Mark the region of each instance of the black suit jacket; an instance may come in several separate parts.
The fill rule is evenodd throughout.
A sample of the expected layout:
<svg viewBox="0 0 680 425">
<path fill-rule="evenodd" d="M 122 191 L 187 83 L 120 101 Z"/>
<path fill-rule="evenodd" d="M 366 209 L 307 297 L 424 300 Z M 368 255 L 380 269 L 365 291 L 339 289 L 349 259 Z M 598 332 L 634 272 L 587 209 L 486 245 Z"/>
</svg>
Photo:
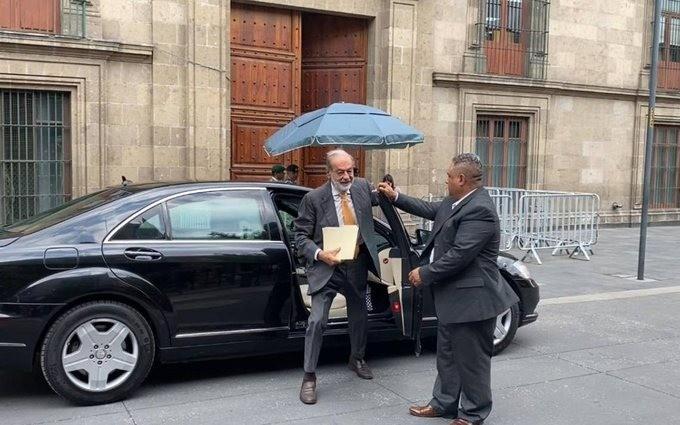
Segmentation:
<svg viewBox="0 0 680 425">
<path fill-rule="evenodd" d="M 322 229 L 327 226 L 337 227 L 339 223 L 331 188 L 330 181 L 307 193 L 303 198 L 298 211 L 298 217 L 294 220 L 295 236 L 295 242 L 299 254 L 305 257 L 307 263 L 306 274 L 309 285 L 309 294 L 313 294 L 325 286 L 334 272 L 334 268 L 321 261 L 315 260 L 314 255 L 317 249 L 323 249 L 323 236 Z M 373 264 L 372 270 L 380 271 L 372 211 L 372 206 L 378 205 L 377 193 L 373 192 L 369 182 L 361 178 L 355 178 L 350 189 L 350 195 L 357 219 L 360 234 L 370 253 Z M 362 288 L 367 282 L 356 282 Z"/>
<path fill-rule="evenodd" d="M 487 191 L 482 186 L 452 209 L 454 202 L 449 196 L 440 202 L 428 202 L 400 194 L 394 204 L 402 210 L 434 221 L 433 230 L 422 254 L 423 265 L 420 270 L 420 275 L 424 285 L 431 288 L 438 318 L 441 323 L 461 323 L 479 321 L 497 316 L 519 300 L 506 281 L 500 275 L 496 262 L 499 253 L 500 235 L 500 227 L 496 209 Z M 433 263 L 429 262 L 432 250 L 434 250 Z"/>
</svg>

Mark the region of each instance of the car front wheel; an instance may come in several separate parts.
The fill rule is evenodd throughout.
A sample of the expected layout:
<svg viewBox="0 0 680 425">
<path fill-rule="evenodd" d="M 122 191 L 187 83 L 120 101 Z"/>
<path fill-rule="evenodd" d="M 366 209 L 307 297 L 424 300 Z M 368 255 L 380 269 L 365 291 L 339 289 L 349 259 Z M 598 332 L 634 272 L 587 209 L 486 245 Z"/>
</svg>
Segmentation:
<svg viewBox="0 0 680 425">
<path fill-rule="evenodd" d="M 57 394 L 77 404 L 86 405 L 109 403 L 123 399 L 138 387 L 148 374 L 153 364 L 155 351 L 155 343 L 152 330 L 145 318 L 136 310 L 122 303 L 110 301 L 95 301 L 76 306 L 58 318 L 50 328 L 42 344 L 41 351 L 41 367 L 47 382 Z"/>
<path fill-rule="evenodd" d="M 520 311 L 518 302 L 499 315 L 496 319 L 496 325 L 494 331 L 494 355 L 498 354 L 508 347 L 514 338 L 518 327 Z"/>
</svg>

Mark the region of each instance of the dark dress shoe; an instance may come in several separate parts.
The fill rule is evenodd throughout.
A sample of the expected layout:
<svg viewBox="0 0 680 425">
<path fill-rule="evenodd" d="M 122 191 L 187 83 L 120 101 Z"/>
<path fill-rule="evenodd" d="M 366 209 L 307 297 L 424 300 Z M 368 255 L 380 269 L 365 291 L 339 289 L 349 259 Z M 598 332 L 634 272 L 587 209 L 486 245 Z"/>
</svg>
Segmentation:
<svg viewBox="0 0 680 425">
<path fill-rule="evenodd" d="M 453 421 L 450 425 L 483 425 L 483 420 L 472 422 L 465 419 L 459 418 L 458 418 Z"/>
<path fill-rule="evenodd" d="M 354 371 L 360 378 L 365 379 L 373 379 L 373 375 L 370 369 L 367 364 L 364 360 L 358 360 L 350 359 L 348 366 L 350 370 Z"/>
<path fill-rule="evenodd" d="M 303 403 L 308 404 L 314 404 L 317 402 L 316 391 L 316 380 L 305 380 L 302 384 L 300 392 L 300 399 Z"/>
<path fill-rule="evenodd" d="M 414 416 L 421 417 L 426 417 L 431 418 L 440 417 L 444 415 L 429 405 L 425 406 L 411 406 L 409 409 L 409 413 Z"/>
</svg>

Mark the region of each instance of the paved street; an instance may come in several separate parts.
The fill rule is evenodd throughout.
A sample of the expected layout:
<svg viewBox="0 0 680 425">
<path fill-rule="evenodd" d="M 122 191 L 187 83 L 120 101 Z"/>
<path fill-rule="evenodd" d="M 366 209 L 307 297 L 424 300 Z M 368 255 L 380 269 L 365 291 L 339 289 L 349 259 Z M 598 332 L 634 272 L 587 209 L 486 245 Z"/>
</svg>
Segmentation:
<svg viewBox="0 0 680 425">
<path fill-rule="evenodd" d="M 519 330 L 515 343 L 493 362 L 494 409 L 487 425 L 553 425 L 587 423 L 613 425 L 637 423 L 680 424 L 680 263 L 677 252 L 680 245 L 680 227 L 653 227 L 649 233 L 648 276 L 654 280 L 642 283 L 626 278 L 635 274 L 638 229 L 603 229 L 592 262 L 550 256 L 548 251 L 543 253 L 544 265 L 529 266 L 543 286 L 539 322 Z M 435 357 L 430 351 L 415 359 L 409 344 L 371 345 L 368 359 L 377 379 L 365 382 L 347 371 L 345 351 L 324 352 L 319 374 L 319 404 L 305 407 L 296 399 L 301 377 L 302 354 L 159 367 L 131 399 L 111 405 L 81 408 L 70 405 L 54 395 L 44 383 L 26 374 L 0 373 L 0 421 L 3 425 L 45 423 L 90 424 L 155 424 L 159 423 L 242 424 L 294 423 L 299 424 L 446 424 L 448 420 L 412 418 L 406 412 L 410 403 L 427 401 L 435 375 Z"/>
</svg>

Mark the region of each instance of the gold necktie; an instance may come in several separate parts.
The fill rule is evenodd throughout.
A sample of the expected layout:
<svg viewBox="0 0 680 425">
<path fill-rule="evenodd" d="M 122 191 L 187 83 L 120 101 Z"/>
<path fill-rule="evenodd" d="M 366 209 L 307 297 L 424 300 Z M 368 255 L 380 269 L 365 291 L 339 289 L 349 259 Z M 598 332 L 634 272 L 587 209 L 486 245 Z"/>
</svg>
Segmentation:
<svg viewBox="0 0 680 425">
<path fill-rule="evenodd" d="M 341 203 L 341 211 L 344 225 L 357 225 L 356 217 L 350 206 L 348 197 L 346 192 L 340 193 Z M 358 241 L 352 258 L 356 259 L 358 254 L 359 248 Z"/>
<path fill-rule="evenodd" d="M 348 197 L 346 192 L 340 194 L 341 200 L 341 209 L 344 225 L 356 225 L 357 223 L 355 215 L 350 206 Z"/>
</svg>

